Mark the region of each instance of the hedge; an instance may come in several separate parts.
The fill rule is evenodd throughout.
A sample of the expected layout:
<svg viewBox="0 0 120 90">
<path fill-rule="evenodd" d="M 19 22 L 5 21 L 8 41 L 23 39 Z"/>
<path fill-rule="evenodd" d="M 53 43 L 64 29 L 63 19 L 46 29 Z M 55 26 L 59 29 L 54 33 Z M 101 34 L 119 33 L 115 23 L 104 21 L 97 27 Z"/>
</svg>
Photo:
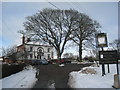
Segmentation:
<svg viewBox="0 0 120 90">
<path fill-rule="evenodd" d="M 3 78 L 9 76 L 18 72 L 22 71 L 23 69 L 26 65 L 23 63 L 19 64 L 3 64 L 2 67 L 2 77 L 0 78 Z"/>
</svg>

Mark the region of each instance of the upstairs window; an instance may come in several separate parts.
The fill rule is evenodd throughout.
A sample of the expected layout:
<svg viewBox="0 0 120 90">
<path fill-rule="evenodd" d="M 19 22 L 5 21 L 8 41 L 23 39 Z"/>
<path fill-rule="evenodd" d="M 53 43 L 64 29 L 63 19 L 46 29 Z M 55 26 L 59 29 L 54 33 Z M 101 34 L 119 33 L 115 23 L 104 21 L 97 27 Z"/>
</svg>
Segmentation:
<svg viewBox="0 0 120 90">
<path fill-rule="evenodd" d="M 50 52 L 50 48 L 49 47 L 47 51 Z"/>
<path fill-rule="evenodd" d="M 33 47 L 30 47 L 30 51 L 33 51 Z"/>
</svg>

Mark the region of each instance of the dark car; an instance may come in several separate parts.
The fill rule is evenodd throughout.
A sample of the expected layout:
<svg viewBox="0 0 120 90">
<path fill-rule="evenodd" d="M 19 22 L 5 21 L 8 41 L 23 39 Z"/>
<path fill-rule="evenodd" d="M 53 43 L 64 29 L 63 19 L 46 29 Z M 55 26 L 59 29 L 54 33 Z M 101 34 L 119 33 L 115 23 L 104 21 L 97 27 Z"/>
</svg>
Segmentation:
<svg viewBox="0 0 120 90">
<path fill-rule="evenodd" d="M 44 60 L 38 60 L 37 63 L 40 64 L 48 64 L 48 61 L 43 59 Z"/>
<path fill-rule="evenodd" d="M 60 59 L 55 59 L 50 61 L 53 63 L 60 64 L 65 62 L 65 60 L 64 59 L 58 60 Z"/>
<path fill-rule="evenodd" d="M 65 63 L 65 61 L 66 60 L 62 59 L 60 61 L 61 64 Z"/>
<path fill-rule="evenodd" d="M 64 64 L 65 63 L 66 64 L 70 64 L 72 62 L 69 60 L 65 60 Z"/>
<path fill-rule="evenodd" d="M 37 65 L 37 60 L 31 60 L 31 64 L 33 65 Z"/>
</svg>

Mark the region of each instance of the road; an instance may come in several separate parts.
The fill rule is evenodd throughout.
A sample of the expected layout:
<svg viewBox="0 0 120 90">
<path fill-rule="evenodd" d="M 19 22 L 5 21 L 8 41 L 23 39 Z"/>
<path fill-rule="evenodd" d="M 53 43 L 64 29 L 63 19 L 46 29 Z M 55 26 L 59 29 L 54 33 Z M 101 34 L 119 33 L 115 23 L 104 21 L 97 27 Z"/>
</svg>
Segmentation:
<svg viewBox="0 0 120 90">
<path fill-rule="evenodd" d="M 91 65 L 89 64 L 84 65 L 82 64 L 65 64 L 65 66 L 63 67 L 59 67 L 58 65 L 54 65 L 50 64 L 51 65 L 43 65 L 35 66 L 39 71 L 38 81 L 36 83 L 34 87 L 35 88 L 48 88 L 49 84 L 55 82 L 55 88 L 69 88 L 69 86 L 67 85 L 69 77 L 69 73 L 73 71 L 78 71 L 84 67 Z"/>
</svg>

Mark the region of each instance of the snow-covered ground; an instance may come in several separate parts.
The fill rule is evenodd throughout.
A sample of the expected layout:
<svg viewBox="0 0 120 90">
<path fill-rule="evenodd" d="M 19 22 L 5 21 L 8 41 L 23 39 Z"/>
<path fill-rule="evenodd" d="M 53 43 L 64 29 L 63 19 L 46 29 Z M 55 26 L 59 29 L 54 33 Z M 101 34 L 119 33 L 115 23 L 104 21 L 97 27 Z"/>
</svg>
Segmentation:
<svg viewBox="0 0 120 90">
<path fill-rule="evenodd" d="M 114 64 L 111 65 L 110 63 L 110 73 L 107 73 L 107 64 L 106 67 L 106 75 L 104 76 L 101 75 L 102 71 L 101 67 L 102 68 L 100 64 L 100 67 L 94 66 L 86 67 L 79 71 L 78 72 L 74 71 L 69 74 L 70 78 L 69 76 L 69 80 L 68 85 L 72 88 L 112 88 L 112 86 L 114 83 L 114 73 L 115 75 L 117 71 L 116 70 L 116 65 Z M 90 72 L 86 72 L 84 71 L 88 70 L 93 73 L 95 74 L 88 73 Z"/>
<path fill-rule="evenodd" d="M 12 75 L 4 78 L 2 79 L 0 79 L 0 89 L 3 88 L 32 88 L 37 80 L 36 77 L 36 69 L 31 66 L 27 66 L 29 67 L 25 67 L 27 68 L 22 71 Z"/>
<path fill-rule="evenodd" d="M 1 60 L 0 62 L 0 66 L 2 64 Z"/>
<path fill-rule="evenodd" d="M 60 64 L 59 67 L 64 67 L 65 65 L 64 64 Z"/>
<path fill-rule="evenodd" d="M 83 61 L 81 62 L 75 61 L 70 62 L 73 64 L 92 64 L 96 62 Z"/>
</svg>

